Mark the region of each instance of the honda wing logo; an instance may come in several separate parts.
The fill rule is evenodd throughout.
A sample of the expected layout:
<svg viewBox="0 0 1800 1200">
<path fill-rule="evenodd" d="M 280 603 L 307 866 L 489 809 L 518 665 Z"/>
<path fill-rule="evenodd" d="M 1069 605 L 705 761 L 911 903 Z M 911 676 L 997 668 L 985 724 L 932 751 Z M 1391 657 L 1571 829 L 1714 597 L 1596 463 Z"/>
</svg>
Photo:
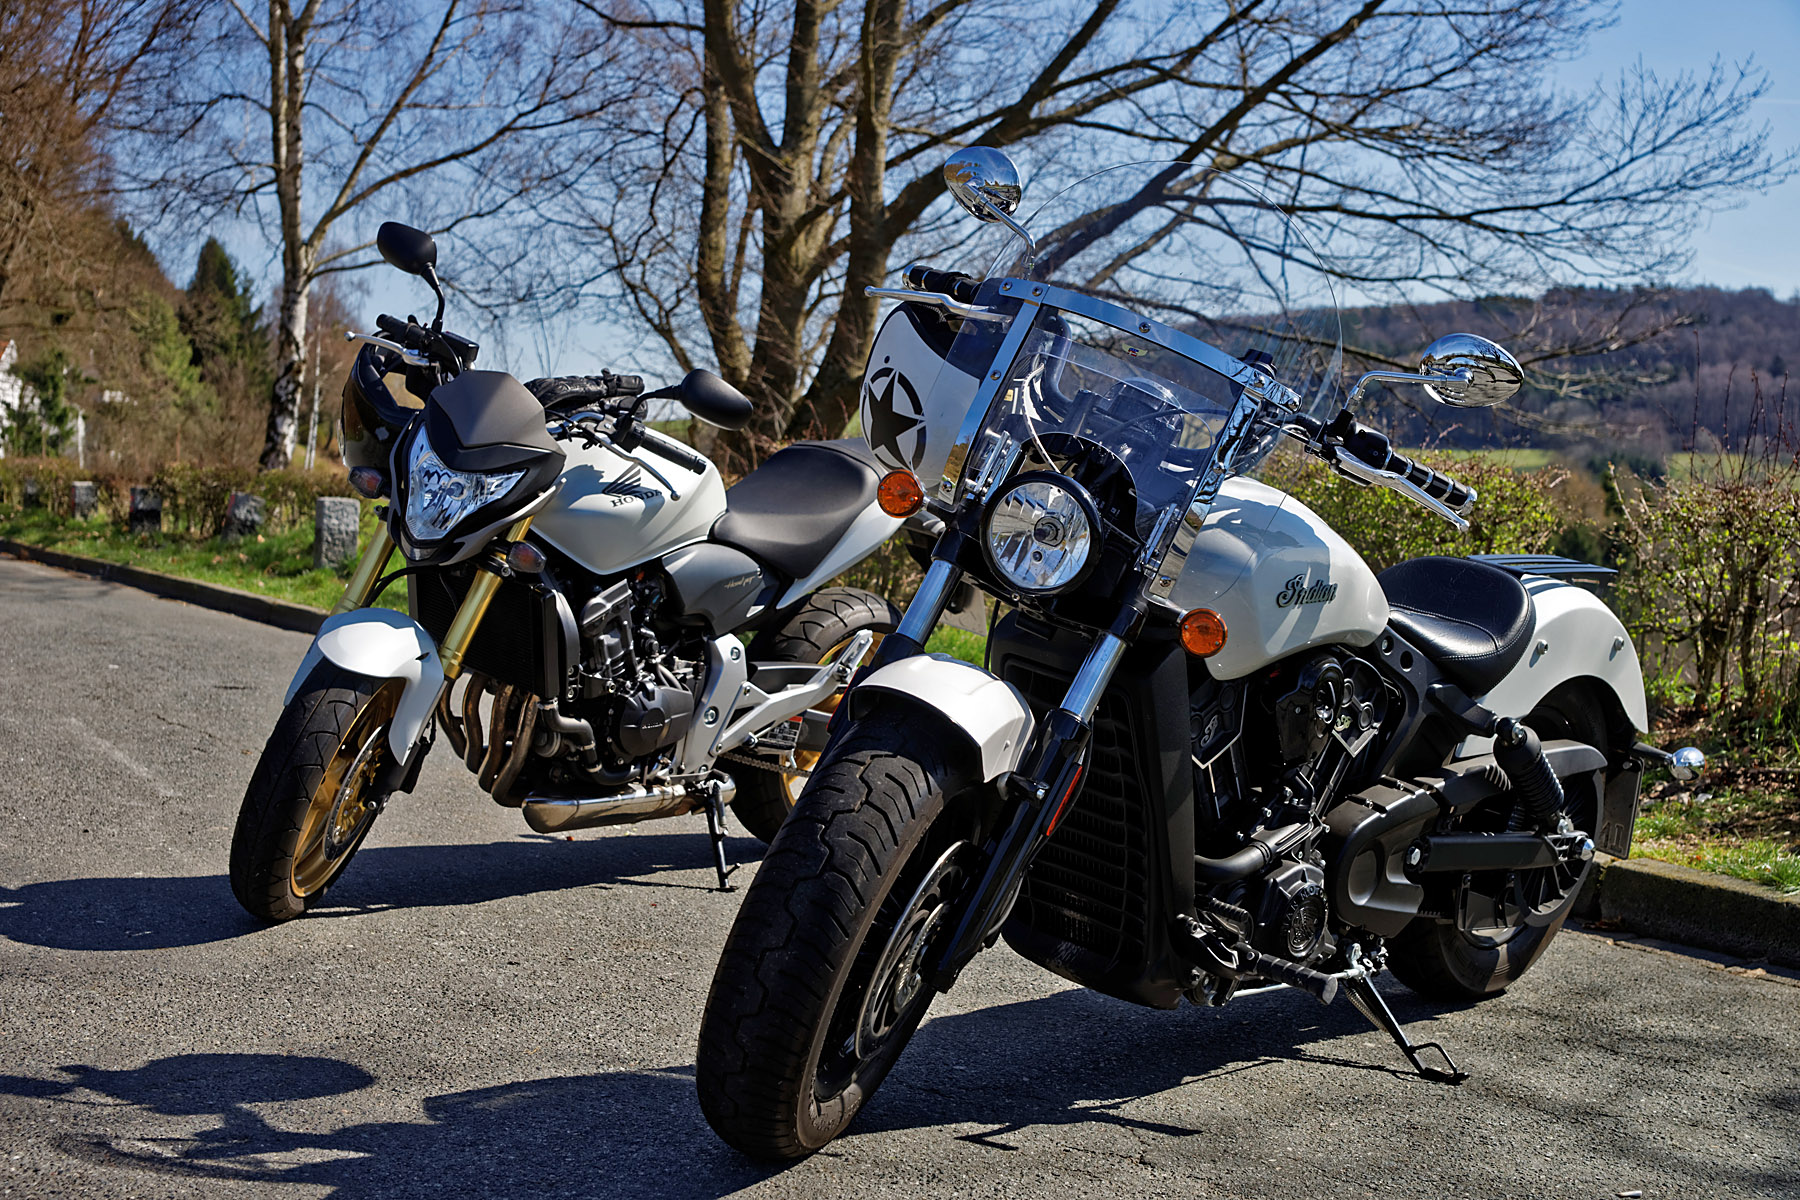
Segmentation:
<svg viewBox="0 0 1800 1200">
<path fill-rule="evenodd" d="M 642 483 L 643 473 L 637 465 L 631 465 L 615 479 L 607 483 L 601 490 L 602 494 L 615 498 L 616 502 L 635 500 L 647 502 L 661 495 L 659 491 Z"/>
</svg>

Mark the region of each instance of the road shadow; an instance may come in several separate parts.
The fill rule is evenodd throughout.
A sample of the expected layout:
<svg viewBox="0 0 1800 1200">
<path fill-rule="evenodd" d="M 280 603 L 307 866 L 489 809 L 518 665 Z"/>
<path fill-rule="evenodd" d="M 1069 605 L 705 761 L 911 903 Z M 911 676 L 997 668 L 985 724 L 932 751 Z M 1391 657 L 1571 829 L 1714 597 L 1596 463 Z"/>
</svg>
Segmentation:
<svg viewBox="0 0 1800 1200">
<path fill-rule="evenodd" d="M 317 1056 L 198 1054 L 158 1059 L 127 1071 L 66 1066 L 52 1079 L 0 1075 L 0 1115 L 21 1141 L 46 1137 L 56 1151 L 96 1168 L 185 1179 L 310 1185 L 334 1200 L 371 1200 L 442 1194 L 662 1200 L 723 1197 L 783 1173 L 732 1152 L 708 1130 L 698 1110 L 689 1064 L 527 1080 L 421 1097 L 383 1083 L 355 1063 Z M 928 1021 L 883 1089 L 842 1140 L 805 1169 L 809 1186 L 831 1180 L 831 1158 L 855 1153 L 860 1138 L 890 1135 L 873 1153 L 884 1161 L 898 1149 L 891 1135 L 920 1131 L 1007 1154 L 1065 1144 L 1062 1127 L 1108 1123 L 1174 1145 L 1199 1138 L 1191 1153 L 1207 1157 L 1245 1137 L 1240 1075 L 1300 1061 L 1322 1074 L 1349 1068 L 1380 1073 L 1395 1104 L 1419 1106 L 1454 1089 L 1423 1081 L 1387 1058 L 1387 1046 L 1343 1059 L 1315 1047 L 1367 1028 L 1347 1004 L 1323 1008 L 1299 993 L 1251 998 L 1228 1010 L 1149 1011 L 1075 989 Z M 1792 1188 L 1789 1173 L 1696 1159 L 1664 1144 L 1654 1129 L 1608 1126 L 1609 1148 L 1638 1167 L 1697 1183 L 1697 1167 L 1712 1190 Z M 1556 1119 L 1531 1092 L 1489 1087 L 1479 1097 L 1485 1120 L 1509 1129 Z M 1402 1020 L 1421 1024 L 1443 1011 L 1384 988 Z M 1393 1107 L 1383 1102 L 1373 1117 L 1385 1131 Z"/>
<path fill-rule="evenodd" d="M 350 1097 L 380 1084 L 364 1068 L 334 1058 L 208 1054 L 163 1058 L 126 1071 L 64 1066 L 55 1080 L 0 1075 L 0 1108 L 16 1128 L 57 1128 L 56 1149 L 95 1166 L 183 1177 L 313 1185 L 335 1200 L 373 1200 L 453 1190 L 466 1195 L 604 1196 L 638 1200 L 725 1196 L 781 1172 L 730 1151 L 707 1127 L 697 1108 L 691 1064 L 528 1080 L 411 1100 L 402 1095 Z M 926 1025 L 888 1083 L 848 1137 L 966 1124 L 984 1127 L 964 1139 L 1005 1150 L 1010 1135 L 1024 1129 L 1109 1121 L 1173 1138 L 1208 1132 L 1132 1117 L 1111 1097 L 1147 1095 L 1296 1057 L 1310 1044 L 1354 1029 L 1359 1018 L 1332 1009 L 1292 1013 L 1281 999 L 1246 1035 L 1219 1037 L 1217 1013 L 1152 1013 L 1077 990 L 936 1019 Z M 352 1123 L 318 1132 L 319 1118 L 361 1105 L 406 1118 Z M 1056 1067 L 1046 1070 L 1045 1033 L 1056 1035 Z M 266 1114 L 263 1105 L 298 1101 L 292 1114 Z M 84 1118 L 80 1108 L 99 1104 L 104 1111 Z"/>
<path fill-rule="evenodd" d="M 710 883 L 659 879 L 673 870 L 705 870 L 710 882 L 710 848 L 704 831 L 583 837 L 575 841 L 531 835 L 490 843 L 363 848 L 319 908 L 303 920 L 343 919 L 389 909 L 471 905 L 508 897 L 592 886 L 629 886 L 704 891 Z M 48 881 L 11 888 L 0 886 L 0 938 L 56 949 L 99 951 L 165 949 L 218 942 L 268 929 L 239 908 L 225 875 L 155 877 L 104 877 Z M 757 861 L 765 847 L 753 837 L 732 837 L 727 842 L 728 859 L 736 864 Z"/>
</svg>

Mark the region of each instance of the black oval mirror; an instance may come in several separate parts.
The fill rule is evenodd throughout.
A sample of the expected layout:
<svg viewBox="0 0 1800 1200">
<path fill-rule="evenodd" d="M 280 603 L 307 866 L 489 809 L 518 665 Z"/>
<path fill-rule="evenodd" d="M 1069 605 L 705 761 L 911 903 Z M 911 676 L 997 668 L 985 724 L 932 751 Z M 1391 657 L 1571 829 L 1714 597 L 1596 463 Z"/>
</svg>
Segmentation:
<svg viewBox="0 0 1800 1200">
<path fill-rule="evenodd" d="M 409 274 L 423 276 L 435 268 L 437 253 L 433 238 L 425 232 L 397 222 L 384 222 L 377 232 L 376 245 L 381 255 L 387 263 Z"/>
<path fill-rule="evenodd" d="M 702 369 L 690 371 L 679 386 L 680 399 L 686 409 L 695 416 L 713 425 L 732 431 L 739 430 L 747 424 L 752 414 L 752 405 L 748 398 L 717 375 Z"/>
</svg>

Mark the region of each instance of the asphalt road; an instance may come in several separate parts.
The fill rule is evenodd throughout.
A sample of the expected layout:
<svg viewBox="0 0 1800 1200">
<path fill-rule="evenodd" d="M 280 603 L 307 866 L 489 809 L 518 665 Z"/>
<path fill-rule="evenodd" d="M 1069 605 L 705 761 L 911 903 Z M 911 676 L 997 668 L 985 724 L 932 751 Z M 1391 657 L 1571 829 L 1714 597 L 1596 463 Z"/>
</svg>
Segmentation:
<svg viewBox="0 0 1800 1200">
<path fill-rule="evenodd" d="M 1474 1008 L 1429 1007 L 1389 983 L 1390 1000 L 1419 1036 L 1444 1041 L 1474 1077 L 1458 1089 L 1418 1080 L 1345 1003 L 1326 1010 L 1298 993 L 1251 998 L 1221 1010 L 1146 1011 L 1080 991 L 1001 950 L 983 956 L 934 1014 L 853 1132 L 810 1161 L 775 1173 L 735 1156 L 709 1133 L 692 1094 L 693 1041 L 707 982 L 737 899 L 711 892 L 700 817 L 547 840 L 492 804 L 445 754 L 428 765 L 417 793 L 392 805 L 324 910 L 281 928 L 261 929 L 236 908 L 224 876 L 229 827 L 304 637 L 36 566 L 0 559 L 0 1193 L 11 1196 L 549 1197 L 886 1196 L 1800 1196 L 1800 983 L 1591 932 L 1570 932 L 1511 994 Z"/>
</svg>

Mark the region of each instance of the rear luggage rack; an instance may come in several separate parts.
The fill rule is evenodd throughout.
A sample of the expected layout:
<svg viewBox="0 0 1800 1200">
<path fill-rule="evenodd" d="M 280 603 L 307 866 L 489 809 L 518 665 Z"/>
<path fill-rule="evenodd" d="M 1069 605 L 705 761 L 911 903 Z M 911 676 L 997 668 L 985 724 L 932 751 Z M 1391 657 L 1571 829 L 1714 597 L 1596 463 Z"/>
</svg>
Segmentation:
<svg viewBox="0 0 1800 1200">
<path fill-rule="evenodd" d="M 1484 563 L 1517 576 L 1537 575 L 1564 579 L 1572 583 L 1609 584 L 1617 573 L 1615 569 L 1555 555 L 1509 554 L 1479 554 L 1464 556 L 1471 560 Z"/>
</svg>

